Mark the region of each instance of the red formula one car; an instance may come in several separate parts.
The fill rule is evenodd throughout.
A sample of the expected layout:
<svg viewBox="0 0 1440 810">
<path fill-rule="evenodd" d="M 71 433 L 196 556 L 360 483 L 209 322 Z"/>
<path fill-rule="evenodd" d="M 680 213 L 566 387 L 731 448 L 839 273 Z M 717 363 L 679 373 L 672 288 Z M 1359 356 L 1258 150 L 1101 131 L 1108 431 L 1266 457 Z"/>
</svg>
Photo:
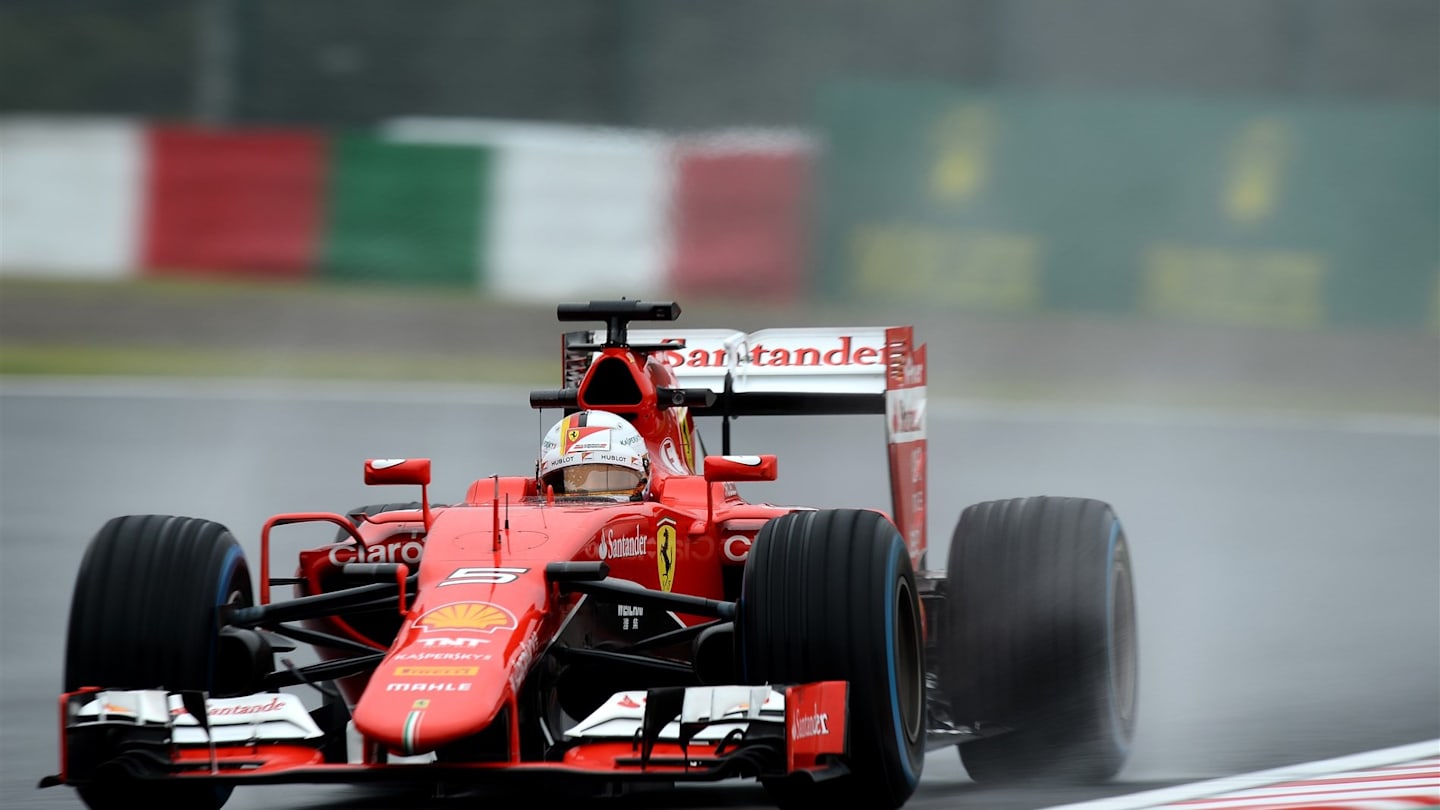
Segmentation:
<svg viewBox="0 0 1440 810">
<path fill-rule="evenodd" d="M 70 619 L 60 712 L 61 770 L 40 784 L 74 786 L 90 807 L 220 807 L 238 785 L 306 782 L 397 782 L 461 788 L 529 779 L 548 787 L 563 779 L 610 794 L 641 783 L 758 779 L 782 807 L 838 799 L 868 807 L 901 807 L 917 787 L 927 750 L 954 745 L 976 781 L 1109 779 L 1124 763 L 1135 719 L 1137 657 L 1131 571 L 1123 527 L 1107 503 L 1046 496 L 977 503 L 961 512 L 943 573 L 926 569 L 925 351 L 909 328 L 630 331 L 631 321 L 673 322 L 676 303 L 621 300 L 559 305 L 559 320 L 604 322 L 604 328 L 564 333 L 562 388 L 531 392 L 530 406 L 562 411 L 534 472 L 480 478 L 453 504 L 429 502 L 429 459 L 370 459 L 363 465 L 366 484 L 414 486 L 420 499 L 353 510 L 275 515 L 263 525 L 257 589 L 241 546 L 223 524 L 188 516 L 134 515 L 113 518 L 93 538 L 78 572 Z M 729 453 L 733 416 L 873 413 L 886 436 L 893 512 L 784 506 L 743 500 L 735 484 L 776 479 L 776 457 Z M 287 576 L 271 575 L 270 542 L 279 527 L 316 522 L 337 526 L 334 542 L 304 550 Z M 721 420 L 722 452 L 709 456 L 695 426 L 710 416 Z M 302 644 L 315 653 L 312 665 L 276 667 L 280 656 Z"/>
</svg>

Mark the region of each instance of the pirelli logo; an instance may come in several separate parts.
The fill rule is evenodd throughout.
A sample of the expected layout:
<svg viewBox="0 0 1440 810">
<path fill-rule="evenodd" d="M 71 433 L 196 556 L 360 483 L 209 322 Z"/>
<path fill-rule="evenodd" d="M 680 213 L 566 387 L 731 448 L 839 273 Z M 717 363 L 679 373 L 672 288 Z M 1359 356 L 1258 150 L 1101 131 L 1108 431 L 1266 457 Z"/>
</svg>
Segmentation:
<svg viewBox="0 0 1440 810">
<path fill-rule="evenodd" d="M 479 667 L 457 666 L 400 666 L 395 669 L 394 675 L 405 677 L 457 677 L 474 676 L 478 674 Z"/>
</svg>

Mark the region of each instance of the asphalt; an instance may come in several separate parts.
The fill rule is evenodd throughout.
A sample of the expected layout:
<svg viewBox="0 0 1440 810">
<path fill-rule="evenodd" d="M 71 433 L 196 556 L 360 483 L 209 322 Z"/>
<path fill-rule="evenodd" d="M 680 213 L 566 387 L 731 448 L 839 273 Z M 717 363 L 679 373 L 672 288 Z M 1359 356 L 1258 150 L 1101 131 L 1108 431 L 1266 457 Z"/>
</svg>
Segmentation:
<svg viewBox="0 0 1440 810">
<path fill-rule="evenodd" d="M 283 283 L 42 281 L 0 277 L 0 385 L 6 377 L 35 374 L 232 376 L 292 379 L 430 380 L 554 385 L 558 379 L 559 333 L 576 325 L 557 322 L 553 303 L 542 306 L 497 300 L 469 291 Z M 1357 413 L 1391 413 L 1440 417 L 1440 334 L 1420 331 L 1344 330 L 1323 331 L 1089 317 L 1005 316 L 812 304 L 783 305 L 713 299 L 682 301 L 677 328 L 725 327 L 748 331 L 771 326 L 913 325 L 928 349 L 930 388 L 939 395 L 990 400 L 1251 408 Z"/>
</svg>

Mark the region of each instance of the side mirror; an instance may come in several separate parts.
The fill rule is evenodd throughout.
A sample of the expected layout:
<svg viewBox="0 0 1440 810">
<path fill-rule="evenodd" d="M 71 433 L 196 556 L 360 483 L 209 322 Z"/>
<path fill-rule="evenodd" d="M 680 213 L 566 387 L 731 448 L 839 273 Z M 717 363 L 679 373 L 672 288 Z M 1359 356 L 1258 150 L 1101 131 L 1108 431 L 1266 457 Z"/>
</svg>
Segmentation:
<svg viewBox="0 0 1440 810">
<path fill-rule="evenodd" d="M 772 454 L 765 455 L 708 455 L 704 458 L 703 475 L 706 482 L 733 482 L 772 481 L 777 478 L 777 456 Z"/>
<path fill-rule="evenodd" d="M 406 484 L 426 486 L 431 482 L 431 460 L 427 458 L 419 459 L 367 459 L 364 468 L 364 482 L 368 485 L 395 485 Z"/>
</svg>

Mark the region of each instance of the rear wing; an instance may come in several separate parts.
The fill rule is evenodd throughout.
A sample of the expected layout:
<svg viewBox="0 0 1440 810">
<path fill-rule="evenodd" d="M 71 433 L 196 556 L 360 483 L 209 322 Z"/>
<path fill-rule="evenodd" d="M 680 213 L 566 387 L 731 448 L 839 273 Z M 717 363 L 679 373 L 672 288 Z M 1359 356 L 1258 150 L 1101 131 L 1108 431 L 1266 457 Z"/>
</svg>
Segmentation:
<svg viewBox="0 0 1440 810">
<path fill-rule="evenodd" d="M 729 417 L 752 415 L 814 415 L 883 414 L 894 518 L 906 541 L 916 570 L 922 569 L 926 548 L 926 439 L 925 426 L 926 372 L 925 345 L 915 345 L 912 326 L 771 328 L 748 333 L 724 329 L 629 329 L 629 346 L 667 364 L 685 390 L 704 389 L 716 395 L 707 404 L 691 396 L 689 411 L 696 416 L 723 416 L 724 452 L 729 452 Z M 562 349 L 564 389 L 577 388 L 607 338 L 606 329 L 565 332 Z"/>
</svg>

